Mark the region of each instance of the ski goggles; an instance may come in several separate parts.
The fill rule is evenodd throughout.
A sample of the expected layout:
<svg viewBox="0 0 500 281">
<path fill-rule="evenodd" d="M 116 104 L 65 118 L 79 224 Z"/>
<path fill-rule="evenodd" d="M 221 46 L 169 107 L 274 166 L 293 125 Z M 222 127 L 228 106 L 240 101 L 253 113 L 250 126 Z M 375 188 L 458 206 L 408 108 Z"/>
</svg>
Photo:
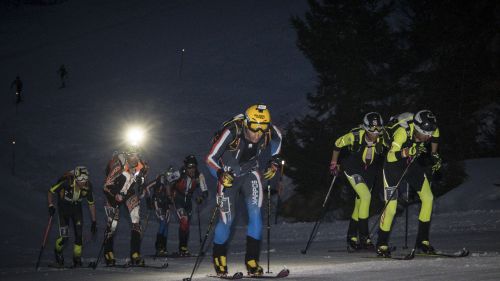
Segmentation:
<svg viewBox="0 0 500 281">
<path fill-rule="evenodd" d="M 371 133 L 378 134 L 380 134 L 383 130 L 384 129 L 383 126 L 369 126 L 371 127 L 364 126 L 365 130 L 366 130 Z"/>
<path fill-rule="evenodd" d="M 422 134 L 428 136 L 432 136 L 432 135 L 434 131 L 434 130 L 432 131 L 424 130 L 417 125 L 415 123 L 415 126 L 414 126 L 416 130 L 417 131 Z"/>
<path fill-rule="evenodd" d="M 88 171 L 86 167 L 80 166 L 75 168 L 74 173 L 76 181 L 80 182 L 84 182 L 88 181 Z"/>
<path fill-rule="evenodd" d="M 268 130 L 270 125 L 270 123 L 262 123 L 250 121 L 247 121 L 246 123 L 248 129 L 254 132 L 258 132 L 259 131 L 264 132 Z"/>
</svg>

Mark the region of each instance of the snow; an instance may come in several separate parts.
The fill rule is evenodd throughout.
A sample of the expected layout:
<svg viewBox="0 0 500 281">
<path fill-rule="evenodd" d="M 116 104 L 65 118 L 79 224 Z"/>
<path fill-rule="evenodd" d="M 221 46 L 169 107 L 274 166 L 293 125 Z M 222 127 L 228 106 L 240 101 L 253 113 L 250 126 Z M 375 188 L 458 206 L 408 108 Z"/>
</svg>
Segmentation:
<svg viewBox="0 0 500 281">
<path fill-rule="evenodd" d="M 89 167 L 96 191 L 99 233 L 96 241 L 91 239 L 88 213 L 84 205 L 85 221 L 83 255 L 86 262 L 93 260 L 99 249 L 104 226 L 101 186 L 104 166 L 114 149 L 118 149 L 123 131 L 127 125 L 139 123 L 150 129 L 145 157 L 151 162 L 153 176 L 171 164 L 179 165 L 186 154 L 193 153 L 200 159 L 207 153 L 209 139 L 220 123 L 253 103 L 262 101 L 270 105 L 275 123 L 282 124 L 307 110 L 305 94 L 315 88 L 315 75 L 311 66 L 294 45 L 295 35 L 289 23 L 290 15 L 303 14 L 307 7 L 305 1 L 180 1 L 108 1 L 88 0 L 43 7 L 30 5 L 0 10 L 0 84 L 6 87 L 0 99 L 0 149 L 0 172 L 3 200 L 0 206 L 2 229 L 0 233 L 0 280 L 157 280 L 179 280 L 189 276 L 195 259 L 168 259 L 169 268 L 163 272 L 149 269 L 120 269 L 99 267 L 95 269 L 59 270 L 45 267 L 53 258 L 53 245 L 57 232 L 57 221 L 52 227 L 39 272 L 34 270 L 47 217 L 46 190 L 66 169 L 82 164 Z M 500 192 L 498 170 L 500 158 L 466 160 L 468 178 L 464 184 L 436 201 L 431 236 L 434 246 L 444 250 L 457 250 L 466 245 L 472 252 L 470 257 L 461 259 L 417 258 L 412 261 L 392 261 L 373 259 L 373 254 L 347 254 L 344 250 L 347 221 L 323 223 L 307 255 L 300 254 L 313 227 L 312 223 L 281 223 L 272 226 L 271 270 L 277 272 L 283 264 L 291 269 L 291 280 L 499 280 Z M 245 228 L 244 212 L 240 212 L 240 223 L 235 227 L 230 248 L 229 270 L 243 270 Z M 123 263 L 129 252 L 129 225 L 127 216 L 122 215 L 115 243 L 116 254 Z M 144 256 L 153 253 L 157 224 L 152 214 L 141 245 Z M 24 84 L 24 103 L 15 108 L 13 91 L 6 89 L 19 72 Z M 404 219 L 399 217 L 395 220 L 391 242 L 400 249 L 404 243 Z M 203 280 L 212 270 L 209 252 L 193 280 Z M 67 88 L 61 90 L 56 72 L 62 62 L 69 69 Z M 408 247 L 415 239 L 417 210 L 410 208 Z M 191 251 L 196 253 L 199 243 L 199 230 L 195 215 L 191 230 Z M 201 206 L 202 235 L 205 231 L 213 200 Z M 177 223 L 171 223 L 168 247 L 172 252 L 177 246 Z M 266 244 L 262 243 L 261 263 L 266 268 Z M 71 260 L 71 238 L 64 257 Z M 148 263 L 159 264 L 163 261 L 147 258 Z M 12 176 L 12 157 L 17 165 Z M 206 173 L 213 191 L 213 180 Z M 180 69 L 182 48 L 184 53 Z"/>
</svg>

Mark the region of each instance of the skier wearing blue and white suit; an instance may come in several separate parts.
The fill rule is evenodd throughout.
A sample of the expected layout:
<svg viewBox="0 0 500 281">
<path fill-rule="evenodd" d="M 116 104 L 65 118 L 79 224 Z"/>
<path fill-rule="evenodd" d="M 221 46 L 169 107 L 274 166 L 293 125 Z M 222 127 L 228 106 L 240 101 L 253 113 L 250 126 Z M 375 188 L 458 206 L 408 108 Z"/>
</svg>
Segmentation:
<svg viewBox="0 0 500 281">
<path fill-rule="evenodd" d="M 261 209 L 263 198 L 263 190 L 262 177 L 266 180 L 273 178 L 277 171 L 280 163 L 279 156 L 282 138 L 280 130 L 272 124 L 269 110 L 265 105 L 257 104 L 248 108 L 245 112 L 224 123 L 223 129 L 215 138 L 206 160 L 210 172 L 218 179 L 217 188 L 217 198 L 220 208 L 220 219 L 215 229 L 213 256 L 215 270 L 218 276 L 227 276 L 227 244 L 231 229 L 231 225 L 235 216 L 235 204 L 239 192 L 243 195 L 248 214 L 248 224 L 245 263 L 249 275 L 263 275 L 263 270 L 259 264 L 260 242 L 262 235 L 262 226 Z M 263 156 L 262 152 L 270 145 L 271 157 L 269 164 L 262 173 L 259 167 L 259 159 Z"/>
</svg>

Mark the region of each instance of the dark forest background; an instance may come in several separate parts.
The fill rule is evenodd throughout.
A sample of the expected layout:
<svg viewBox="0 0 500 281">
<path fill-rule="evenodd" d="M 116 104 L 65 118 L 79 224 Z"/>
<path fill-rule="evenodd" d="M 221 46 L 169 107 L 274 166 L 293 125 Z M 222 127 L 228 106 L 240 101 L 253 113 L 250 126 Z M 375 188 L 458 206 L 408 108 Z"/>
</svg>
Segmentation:
<svg viewBox="0 0 500 281">
<path fill-rule="evenodd" d="M 434 175 L 432 185 L 435 196 L 440 196 L 463 182 L 466 177 L 463 165 L 465 159 L 483 157 L 498 157 L 500 149 L 500 1 L 439 1 L 407 0 L 402 1 L 336 0 L 315 1 L 309 0 L 310 9 L 306 14 L 293 17 L 291 22 L 297 34 L 297 46 L 310 61 L 317 72 L 318 81 L 315 92 L 308 94 L 309 109 L 307 115 L 296 118 L 287 126 L 283 151 L 287 162 L 285 174 L 292 179 L 296 189 L 295 195 L 285 202 L 281 210 L 281 215 L 300 221 L 309 221 L 317 218 L 332 178 L 329 174 L 328 168 L 335 139 L 359 125 L 364 114 L 371 111 L 379 111 L 386 122 L 391 116 L 404 112 L 415 112 L 421 109 L 429 109 L 436 114 L 441 134 L 440 143 L 440 153 L 445 164 L 440 173 Z M 329 208 L 337 210 L 329 213 L 328 218 L 345 219 L 349 217 L 352 210 L 354 193 L 344 178 L 340 178 L 336 182 Z M 382 185 L 380 178 L 373 188 L 371 215 L 377 214 L 383 206 L 379 196 Z M 413 195 L 412 202 L 417 202 Z"/>
</svg>

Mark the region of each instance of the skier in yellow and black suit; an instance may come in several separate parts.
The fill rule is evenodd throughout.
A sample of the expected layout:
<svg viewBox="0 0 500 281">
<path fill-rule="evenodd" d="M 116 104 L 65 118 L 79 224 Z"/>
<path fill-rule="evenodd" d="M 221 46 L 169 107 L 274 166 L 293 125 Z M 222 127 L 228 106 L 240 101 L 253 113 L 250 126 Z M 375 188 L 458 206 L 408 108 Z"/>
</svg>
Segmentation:
<svg viewBox="0 0 500 281">
<path fill-rule="evenodd" d="M 82 248 L 82 226 L 83 222 L 82 205 L 81 203 L 83 198 L 86 198 L 89 208 L 92 222 L 91 227 L 91 232 L 94 236 L 97 232 L 96 221 L 96 213 L 91 185 L 87 168 L 83 166 L 78 166 L 73 170 L 66 172 L 58 181 L 58 182 L 49 189 L 48 194 L 49 215 L 54 216 L 56 209 L 53 202 L 53 195 L 57 193 L 58 202 L 57 202 L 59 218 L 59 227 L 60 235 L 57 239 L 55 245 L 55 253 L 56 261 L 60 266 L 64 265 L 63 251 L 64 245 L 68 239 L 69 229 L 69 221 L 72 220 L 75 234 L 75 242 L 73 252 L 73 260 L 74 266 L 82 266 L 81 258 Z"/>
<path fill-rule="evenodd" d="M 430 224 L 433 202 L 433 196 L 427 174 L 421 164 L 414 160 L 422 154 L 427 152 L 426 143 L 431 142 L 431 154 L 433 161 L 432 171 L 435 172 L 441 168 L 441 159 L 437 151 L 438 149 L 439 131 L 436 118 L 432 112 L 428 110 L 421 110 L 414 115 L 411 113 L 404 113 L 399 115 L 391 120 L 386 128 L 389 136 L 387 137 L 392 141 L 391 147 L 387 155 L 383 170 L 384 184 L 384 195 L 386 202 L 391 199 L 381 217 L 380 226 L 377 243 L 377 255 L 386 257 L 391 255 L 388 245 L 392 222 L 396 212 L 398 195 L 397 192 L 402 181 L 406 181 L 412 190 L 416 191 L 422 203 L 419 218 L 419 224 L 416 244 L 418 249 L 427 253 L 432 253 L 434 250 L 429 241 L 429 236 Z"/>
<path fill-rule="evenodd" d="M 330 170 L 333 175 L 337 175 L 339 171 L 339 167 L 338 160 L 341 149 L 347 147 L 349 151 L 349 155 L 342 161 L 342 169 L 346 177 L 356 193 L 355 205 L 348 228 L 347 237 L 348 247 L 353 250 L 364 249 L 373 249 L 374 247 L 369 236 L 368 225 L 369 212 L 371 197 L 371 191 L 376 175 L 380 174 L 381 170 L 381 163 L 377 161 L 383 156 L 384 144 L 382 135 L 383 129 L 383 120 L 379 113 L 371 112 L 365 115 L 361 126 L 350 131 L 336 140 L 330 165 Z"/>
</svg>

